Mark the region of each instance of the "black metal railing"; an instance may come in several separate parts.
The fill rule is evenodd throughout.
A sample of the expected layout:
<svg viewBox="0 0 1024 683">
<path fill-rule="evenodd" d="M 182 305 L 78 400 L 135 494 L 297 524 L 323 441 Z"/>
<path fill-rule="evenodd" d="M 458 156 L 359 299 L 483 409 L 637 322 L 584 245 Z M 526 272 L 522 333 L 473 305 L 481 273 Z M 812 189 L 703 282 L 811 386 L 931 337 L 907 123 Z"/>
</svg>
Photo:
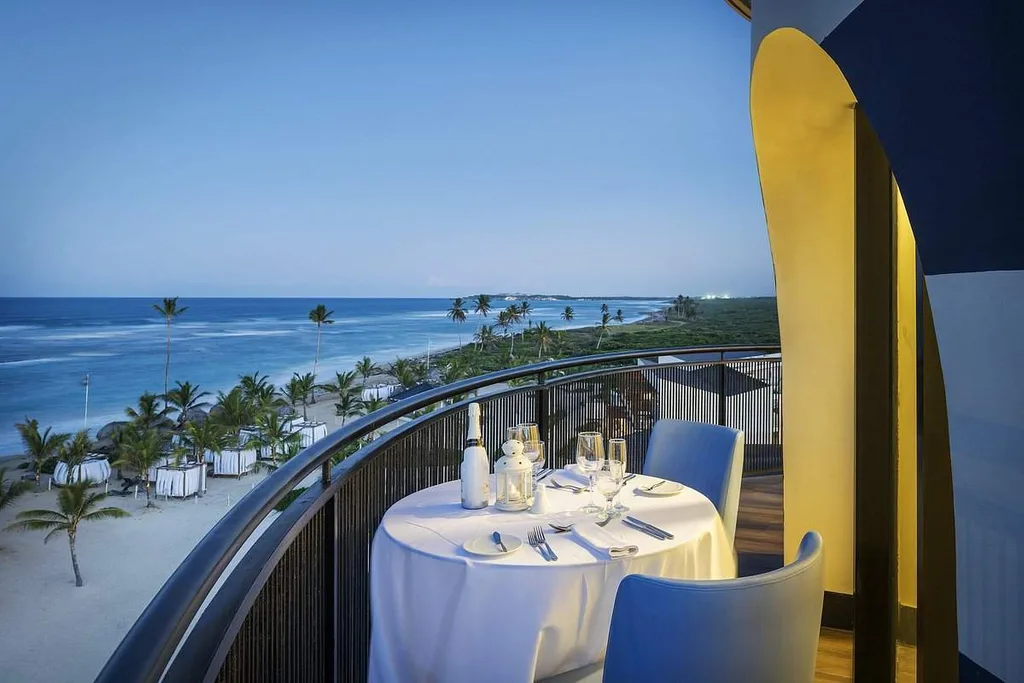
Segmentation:
<svg viewBox="0 0 1024 683">
<path fill-rule="evenodd" d="M 428 391 L 361 417 L 304 450 L 248 493 L 211 529 L 166 582 L 115 651 L 96 681 L 103 683 L 156 682 L 364 681 L 367 670 L 370 632 L 369 567 L 372 537 L 387 508 L 402 498 L 421 489 L 458 478 L 468 401 L 481 403 L 485 445 L 494 454 L 509 423 L 537 421 L 547 443 L 550 463 L 560 467 L 573 460 L 574 434 L 589 428 L 629 439 L 631 471 L 642 470 L 648 436 L 655 421 L 666 416 L 729 425 L 745 431 L 745 473 L 781 471 L 781 358 L 776 347 L 740 346 L 632 351 L 552 361 L 487 374 Z M 386 432 L 332 468 L 332 457 L 356 441 L 432 405 L 440 407 Z M 319 468 L 321 477 L 282 512 L 270 515 L 274 506 Z M 644 360 L 668 356 L 683 358 L 679 362 L 643 364 Z"/>
</svg>

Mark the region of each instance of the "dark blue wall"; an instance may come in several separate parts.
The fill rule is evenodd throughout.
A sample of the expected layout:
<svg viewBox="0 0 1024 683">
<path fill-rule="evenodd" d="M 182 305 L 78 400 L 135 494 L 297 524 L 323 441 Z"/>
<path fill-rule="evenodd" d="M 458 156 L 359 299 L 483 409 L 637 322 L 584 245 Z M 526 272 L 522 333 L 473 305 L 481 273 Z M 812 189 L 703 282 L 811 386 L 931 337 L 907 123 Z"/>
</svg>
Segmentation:
<svg viewBox="0 0 1024 683">
<path fill-rule="evenodd" d="M 840 67 L 883 144 L 904 197 L 926 275 L 934 274 L 1024 269 L 1024 17 L 1024 5 L 1016 0 L 865 0 L 823 40 L 822 45 Z"/>
</svg>

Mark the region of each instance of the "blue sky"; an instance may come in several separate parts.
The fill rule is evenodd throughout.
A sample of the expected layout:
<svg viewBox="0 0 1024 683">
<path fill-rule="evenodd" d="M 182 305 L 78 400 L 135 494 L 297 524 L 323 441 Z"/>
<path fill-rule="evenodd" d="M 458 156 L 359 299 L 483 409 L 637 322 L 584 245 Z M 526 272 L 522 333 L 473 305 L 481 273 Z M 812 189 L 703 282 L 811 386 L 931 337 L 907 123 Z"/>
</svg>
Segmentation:
<svg viewBox="0 0 1024 683">
<path fill-rule="evenodd" d="M 0 295 L 289 296 L 447 296 L 475 291 L 517 290 L 585 294 L 773 294 L 774 286 L 748 117 L 749 25 L 720 0 L 512 2 L 172 2 L 156 10 L 145 3 L 6 0 L 0 7 L 0 225 L 6 246 L 0 252 Z"/>
</svg>

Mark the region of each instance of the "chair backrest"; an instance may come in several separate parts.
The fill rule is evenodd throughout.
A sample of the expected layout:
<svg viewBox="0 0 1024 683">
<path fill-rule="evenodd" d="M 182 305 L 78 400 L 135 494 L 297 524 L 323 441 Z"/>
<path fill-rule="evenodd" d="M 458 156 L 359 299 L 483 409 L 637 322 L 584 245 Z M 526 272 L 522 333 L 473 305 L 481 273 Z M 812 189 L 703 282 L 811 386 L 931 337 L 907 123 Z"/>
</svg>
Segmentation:
<svg viewBox="0 0 1024 683">
<path fill-rule="evenodd" d="M 644 463 L 644 474 L 680 482 L 704 494 L 718 509 L 730 541 L 734 541 L 738 511 L 743 464 L 744 436 L 742 431 L 722 426 L 676 419 L 660 419 L 653 426 Z"/>
<path fill-rule="evenodd" d="M 813 683 L 823 599 L 823 554 L 821 536 L 811 531 L 803 537 L 796 560 L 786 567 L 760 575 L 721 581 L 686 581 L 631 575 L 621 580 L 615 601 L 604 670 L 604 683 L 622 683 L 630 681 L 692 681 L 704 683 L 734 683 L 740 681 L 757 681 L 761 683 Z"/>
</svg>

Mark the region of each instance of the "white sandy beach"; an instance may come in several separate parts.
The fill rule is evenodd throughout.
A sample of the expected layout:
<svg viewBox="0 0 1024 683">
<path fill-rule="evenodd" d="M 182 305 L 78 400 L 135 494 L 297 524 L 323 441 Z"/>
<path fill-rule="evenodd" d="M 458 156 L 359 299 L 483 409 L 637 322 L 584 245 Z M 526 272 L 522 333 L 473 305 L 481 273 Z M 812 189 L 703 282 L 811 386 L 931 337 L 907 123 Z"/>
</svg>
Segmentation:
<svg viewBox="0 0 1024 683">
<path fill-rule="evenodd" d="M 208 478 L 208 493 L 197 500 L 156 500 L 157 509 L 146 509 L 142 493 L 138 499 L 109 496 L 104 503 L 130 511 L 131 518 L 85 523 L 80 527 L 77 548 L 85 586 L 75 587 L 66 534 L 43 544 L 44 532 L 3 532 L 21 510 L 56 507 L 57 488 L 47 492 L 45 474 L 40 491 L 27 493 L 0 513 L 0 615 L 0 681 L 23 683 L 76 683 L 92 680 L 150 600 L 203 535 L 249 490 L 269 476 L 261 471 L 238 478 Z M 341 418 L 334 417 L 334 396 L 320 396 L 316 404 L 307 407 L 308 420 L 325 422 L 330 432 L 341 426 Z M 21 460 L 13 458 L 0 461 L 11 480 L 27 471 L 14 469 Z M 111 489 L 120 484 L 112 475 Z"/>
<path fill-rule="evenodd" d="M 43 544 L 44 532 L 0 532 L 0 612 L 6 617 L 0 621 L 0 680 L 22 683 L 78 683 L 92 680 L 145 606 L 194 545 L 231 506 L 268 475 L 256 473 L 239 478 L 209 478 L 207 495 L 198 499 L 157 501 L 157 509 L 146 509 L 143 494 L 138 499 L 109 496 L 104 503 L 130 511 L 132 517 L 81 524 L 77 546 L 85 586 L 75 587 L 66 534 Z M 12 522 L 19 510 L 56 507 L 57 488 L 47 492 L 45 476 L 41 493 L 28 492 L 0 514 L 0 528 Z"/>
</svg>

